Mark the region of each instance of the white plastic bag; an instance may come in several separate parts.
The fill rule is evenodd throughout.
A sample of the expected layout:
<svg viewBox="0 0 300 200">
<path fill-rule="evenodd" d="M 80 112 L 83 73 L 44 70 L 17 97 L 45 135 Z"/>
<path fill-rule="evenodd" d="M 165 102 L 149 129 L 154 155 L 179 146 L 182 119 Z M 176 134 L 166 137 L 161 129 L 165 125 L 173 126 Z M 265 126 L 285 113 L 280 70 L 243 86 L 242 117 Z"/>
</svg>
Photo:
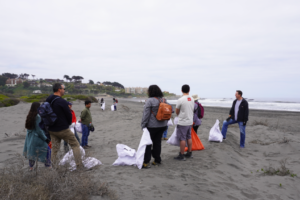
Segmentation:
<svg viewBox="0 0 300 200">
<path fill-rule="evenodd" d="M 172 119 L 170 119 L 167 124 L 167 126 L 173 126 L 173 124 Z"/>
<path fill-rule="evenodd" d="M 136 156 L 136 164 L 139 169 L 141 169 L 143 164 L 144 159 L 145 149 L 147 145 L 152 145 L 152 141 L 150 135 L 150 134 L 147 128 L 144 128 L 143 130 L 143 134 L 137 151 Z"/>
<path fill-rule="evenodd" d="M 72 133 L 75 134 L 75 129 L 74 131 L 75 127 L 75 123 L 72 123 L 69 127 Z"/>
<path fill-rule="evenodd" d="M 102 110 L 105 110 L 105 103 L 103 103 L 101 107 Z"/>
<path fill-rule="evenodd" d="M 175 117 L 174 122 L 175 125 L 179 124 L 178 123 L 178 119 L 179 121 L 178 117 Z"/>
<path fill-rule="evenodd" d="M 122 165 L 120 166 L 129 165 L 136 165 L 136 153 L 135 149 L 133 149 L 123 144 L 117 144 L 116 147 L 118 155 L 118 159 L 112 164 L 115 166 L 117 166 Z"/>
<path fill-rule="evenodd" d="M 100 165 L 102 164 L 100 160 L 96 159 L 97 158 L 89 157 L 85 158 L 85 151 L 80 145 L 80 150 L 82 162 L 85 168 L 89 169 L 95 166 Z M 73 154 L 73 150 L 71 149 L 68 153 L 67 152 L 61 161 L 60 161 L 59 165 L 62 165 L 69 164 L 70 166 L 69 170 L 71 171 L 76 170 L 76 166 L 75 159 Z"/>
<path fill-rule="evenodd" d="M 114 111 L 114 105 L 111 106 L 111 111 Z"/>
<path fill-rule="evenodd" d="M 211 129 L 210 131 L 208 140 L 211 141 L 218 142 L 222 142 L 223 138 L 223 136 L 219 128 L 219 120 L 217 119 L 215 124 L 214 125 Z"/>
<path fill-rule="evenodd" d="M 177 125 L 174 130 L 174 131 L 171 136 L 167 141 L 166 143 L 167 143 L 174 146 L 180 146 L 180 141 L 178 137 L 177 136 Z"/>
<path fill-rule="evenodd" d="M 80 122 L 78 120 L 76 124 L 75 123 L 75 128 L 77 132 L 82 133 L 82 127 Z"/>
</svg>

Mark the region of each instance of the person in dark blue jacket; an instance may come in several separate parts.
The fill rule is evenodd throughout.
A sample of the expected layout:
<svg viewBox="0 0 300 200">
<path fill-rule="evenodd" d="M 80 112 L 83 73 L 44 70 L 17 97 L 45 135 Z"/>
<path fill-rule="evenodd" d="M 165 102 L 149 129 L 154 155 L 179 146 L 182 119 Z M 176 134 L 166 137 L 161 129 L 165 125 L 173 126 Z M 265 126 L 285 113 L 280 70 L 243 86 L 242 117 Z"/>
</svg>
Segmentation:
<svg viewBox="0 0 300 200">
<path fill-rule="evenodd" d="M 77 168 L 82 166 L 82 162 L 80 152 L 80 145 L 75 136 L 69 128 L 72 122 L 72 114 L 68 105 L 68 102 L 62 98 L 65 92 L 65 86 L 59 83 L 55 83 L 53 86 L 53 90 L 54 94 L 49 96 L 46 100 L 52 107 L 53 111 L 57 116 L 57 118 L 53 125 L 49 127 L 49 132 L 51 137 L 52 145 L 52 150 L 51 159 L 54 164 L 57 161 L 56 158 L 58 151 L 60 147 L 61 140 L 66 141 L 71 147 L 73 151 L 74 156 Z"/>
<path fill-rule="evenodd" d="M 236 96 L 236 100 L 234 101 L 231 109 L 229 113 L 229 117 L 223 123 L 222 132 L 223 138 L 225 141 L 228 125 L 238 123 L 240 130 L 240 148 L 245 148 L 246 126 L 248 120 L 249 112 L 249 108 L 248 103 L 242 96 L 242 91 L 238 90 L 237 89 L 235 96 Z"/>
</svg>

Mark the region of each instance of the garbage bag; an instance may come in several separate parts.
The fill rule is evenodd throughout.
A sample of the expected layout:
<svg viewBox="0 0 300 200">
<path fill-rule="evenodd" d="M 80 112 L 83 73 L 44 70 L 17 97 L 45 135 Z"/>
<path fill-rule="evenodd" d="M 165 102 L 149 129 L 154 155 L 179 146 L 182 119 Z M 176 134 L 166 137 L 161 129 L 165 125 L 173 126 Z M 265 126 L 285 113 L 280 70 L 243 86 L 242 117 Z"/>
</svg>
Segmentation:
<svg viewBox="0 0 300 200">
<path fill-rule="evenodd" d="M 192 151 L 203 150 L 205 149 L 201 141 L 196 133 L 192 127 L 191 133 L 192 143 Z M 185 151 L 188 151 L 188 149 L 186 146 Z"/>
<path fill-rule="evenodd" d="M 75 123 L 75 128 L 77 132 L 82 133 L 82 127 L 80 122 L 78 120 L 76 124 Z"/>
<path fill-rule="evenodd" d="M 217 119 L 215 124 L 214 125 L 211 129 L 210 131 L 208 140 L 211 141 L 218 142 L 222 142 L 223 138 L 223 136 L 219 128 L 219 120 Z"/>
<path fill-rule="evenodd" d="M 102 110 L 105 110 L 105 103 L 103 103 L 101 107 Z"/>
<path fill-rule="evenodd" d="M 137 151 L 136 156 L 136 164 L 139 169 L 141 169 L 143 164 L 145 151 L 147 145 L 152 145 L 152 141 L 150 135 L 150 134 L 147 128 L 144 128 L 143 130 L 143 134 Z"/>
<path fill-rule="evenodd" d="M 80 150 L 82 162 L 85 168 L 89 169 L 95 166 L 103 164 L 101 162 L 101 161 L 95 158 L 91 157 L 85 157 L 85 151 L 80 145 Z M 72 149 L 67 153 L 65 155 L 60 162 L 59 165 L 64 165 L 68 164 L 70 165 L 69 170 L 71 171 L 76 170 L 76 166 L 75 159 L 73 154 L 73 150 Z"/>
<path fill-rule="evenodd" d="M 167 141 L 166 143 L 167 143 L 174 146 L 180 146 L 180 141 L 178 137 L 177 136 L 177 126 L 176 126 L 171 136 Z"/>
<path fill-rule="evenodd" d="M 121 144 L 117 144 L 116 148 L 118 153 L 118 158 L 113 164 L 114 166 L 119 165 L 135 165 L 140 169 L 141 169 L 143 164 L 145 151 L 146 146 L 152 144 L 152 140 L 151 139 L 150 134 L 147 128 L 144 128 L 143 130 L 143 134 L 141 139 L 140 142 L 137 152 L 135 152 L 135 150 L 125 145 Z"/>
<path fill-rule="evenodd" d="M 136 165 L 136 153 L 135 149 L 133 149 L 127 146 L 127 145 L 122 144 L 118 144 L 117 143 L 116 148 L 118 155 L 118 159 L 112 164 L 115 166 L 122 165 L 120 166 L 129 165 Z"/>
<path fill-rule="evenodd" d="M 114 105 L 111 106 L 111 111 L 114 111 Z"/>
<path fill-rule="evenodd" d="M 178 117 L 175 117 L 174 120 L 174 124 L 177 125 L 178 123 L 178 119 L 179 121 Z"/>
<path fill-rule="evenodd" d="M 172 119 L 170 119 L 167 124 L 167 126 L 173 126 L 173 124 Z"/>
</svg>

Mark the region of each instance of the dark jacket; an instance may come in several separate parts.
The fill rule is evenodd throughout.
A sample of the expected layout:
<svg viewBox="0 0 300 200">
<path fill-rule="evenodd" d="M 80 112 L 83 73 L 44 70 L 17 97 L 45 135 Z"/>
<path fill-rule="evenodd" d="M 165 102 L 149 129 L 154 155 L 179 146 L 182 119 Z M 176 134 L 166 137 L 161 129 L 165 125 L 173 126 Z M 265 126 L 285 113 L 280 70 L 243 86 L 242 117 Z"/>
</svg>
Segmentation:
<svg viewBox="0 0 300 200">
<path fill-rule="evenodd" d="M 243 97 L 241 104 L 240 103 L 238 114 L 237 121 L 242 122 L 247 122 L 248 120 L 249 112 L 249 108 L 248 103 Z M 235 111 L 235 105 L 237 100 L 236 100 L 232 102 L 234 103 L 233 104 L 231 109 L 229 113 L 230 116 L 231 114 L 231 118 L 234 119 L 235 119 L 235 114 L 234 109 Z"/>
<path fill-rule="evenodd" d="M 50 127 L 49 126 L 49 131 L 58 132 L 63 130 L 68 129 L 72 122 L 72 114 L 68 106 L 68 105 L 67 101 L 62 98 L 58 98 L 52 103 L 52 107 L 53 111 L 57 116 L 57 119 L 54 124 Z M 53 100 L 59 96 L 54 95 L 50 95 L 46 100 L 50 105 L 52 101 Z"/>
</svg>

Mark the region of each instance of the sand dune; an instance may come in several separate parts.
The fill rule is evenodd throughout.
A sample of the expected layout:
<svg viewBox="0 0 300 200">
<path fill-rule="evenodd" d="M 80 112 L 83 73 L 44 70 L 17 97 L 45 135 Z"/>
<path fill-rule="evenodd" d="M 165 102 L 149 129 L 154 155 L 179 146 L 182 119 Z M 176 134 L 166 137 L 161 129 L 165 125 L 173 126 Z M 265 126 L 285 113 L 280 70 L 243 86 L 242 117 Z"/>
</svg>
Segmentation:
<svg viewBox="0 0 300 200">
<path fill-rule="evenodd" d="M 208 143 L 208 134 L 216 119 L 227 119 L 228 109 L 222 108 L 205 108 L 205 117 L 201 126 L 197 132 L 206 150 L 193 152 L 193 158 L 186 161 L 176 161 L 172 158 L 179 153 L 179 148 L 167 144 L 163 140 L 162 151 L 163 165 L 144 170 L 140 170 L 132 166 L 110 166 L 117 159 L 116 144 L 121 143 L 137 149 L 142 133 L 140 126 L 143 108 L 143 104 L 120 100 L 117 113 L 110 111 L 111 100 L 106 99 L 106 111 L 101 111 L 99 105 L 93 104 L 91 110 L 96 131 L 89 136 L 89 144 L 93 147 L 88 151 L 104 164 L 93 171 L 95 178 L 108 183 L 111 188 L 116 190 L 120 199 L 238 199 L 272 199 L 277 200 L 300 199 L 300 159 L 299 153 L 300 149 L 300 113 L 286 112 L 258 111 L 250 110 L 250 118 L 246 130 L 246 149 L 239 149 L 239 130 L 237 126 L 233 126 L 228 129 L 227 140 L 222 143 Z M 0 108 L 0 122 L 1 126 L 0 137 L 0 167 L 4 166 L 3 162 L 18 153 L 22 153 L 25 134 L 25 119 L 30 107 L 26 102 L 15 106 L 6 108 Z M 262 169 L 266 170 L 269 166 L 279 167 L 282 159 L 287 159 L 287 167 L 299 177 L 269 175 L 264 175 Z M 77 101 L 73 106 L 75 112 L 78 117 L 84 106 L 83 102 Z M 168 135 L 169 137 L 175 128 L 170 126 Z M 267 126 L 261 125 L 255 125 L 259 122 L 266 122 Z"/>
</svg>

